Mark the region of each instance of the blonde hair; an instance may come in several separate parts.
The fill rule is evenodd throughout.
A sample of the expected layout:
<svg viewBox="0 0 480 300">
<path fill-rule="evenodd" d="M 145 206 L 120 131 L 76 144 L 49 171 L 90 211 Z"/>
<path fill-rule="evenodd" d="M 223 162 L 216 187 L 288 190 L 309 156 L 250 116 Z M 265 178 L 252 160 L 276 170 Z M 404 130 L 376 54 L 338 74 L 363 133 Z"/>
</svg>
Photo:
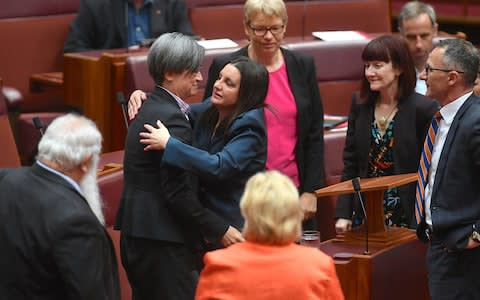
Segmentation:
<svg viewBox="0 0 480 300">
<path fill-rule="evenodd" d="M 246 238 L 251 241 L 267 244 L 272 244 L 279 245 L 291 243 L 300 235 L 301 228 L 302 213 L 300 207 L 298 191 L 290 179 L 277 171 L 268 171 L 266 172 L 258 173 L 249 179 L 240 203 L 241 212 L 245 219 L 245 224 L 243 232 Z"/>
<path fill-rule="evenodd" d="M 287 12 L 285 4 L 283 0 L 247 0 L 244 5 L 244 22 L 246 25 L 250 24 L 251 19 L 258 13 L 262 13 L 268 16 L 276 16 L 280 17 L 286 26 L 288 19 Z"/>
</svg>

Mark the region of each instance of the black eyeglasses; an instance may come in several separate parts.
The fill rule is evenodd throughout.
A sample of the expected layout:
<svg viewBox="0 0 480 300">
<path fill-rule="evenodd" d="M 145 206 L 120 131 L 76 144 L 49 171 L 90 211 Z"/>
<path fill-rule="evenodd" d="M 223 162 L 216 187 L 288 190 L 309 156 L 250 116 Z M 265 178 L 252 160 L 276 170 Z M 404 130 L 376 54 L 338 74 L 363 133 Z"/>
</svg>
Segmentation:
<svg viewBox="0 0 480 300">
<path fill-rule="evenodd" d="M 254 27 L 249 24 L 249 28 L 252 30 L 255 35 L 261 37 L 265 36 L 268 31 L 270 31 L 272 35 L 277 35 L 282 33 L 285 26 L 284 24 L 280 25 L 276 25 L 269 27 Z"/>
<path fill-rule="evenodd" d="M 426 63 L 425 70 L 426 74 L 428 75 L 430 72 L 435 71 L 439 71 L 448 73 L 449 72 L 454 71 L 458 73 L 464 73 L 464 71 L 460 71 L 452 69 L 446 69 L 434 68 L 427 64 Z"/>
</svg>

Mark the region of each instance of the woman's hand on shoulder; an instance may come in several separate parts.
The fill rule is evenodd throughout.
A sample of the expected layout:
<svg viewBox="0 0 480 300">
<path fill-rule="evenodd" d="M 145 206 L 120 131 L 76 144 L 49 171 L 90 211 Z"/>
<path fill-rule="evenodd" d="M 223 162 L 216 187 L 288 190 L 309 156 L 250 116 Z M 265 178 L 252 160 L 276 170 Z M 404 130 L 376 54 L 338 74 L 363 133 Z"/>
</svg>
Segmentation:
<svg viewBox="0 0 480 300">
<path fill-rule="evenodd" d="M 141 137 L 140 142 L 141 144 L 148 145 L 144 149 L 145 151 L 158 150 L 164 150 L 168 141 L 170 137 L 170 134 L 168 130 L 161 121 L 157 120 L 157 124 L 158 128 L 153 127 L 149 124 L 143 124 L 147 132 L 140 132 Z"/>
<path fill-rule="evenodd" d="M 142 101 L 146 101 L 147 97 L 146 93 L 140 90 L 135 90 L 130 96 L 130 98 L 128 102 L 128 114 L 131 121 L 134 117 L 135 117 L 139 110 L 142 104 Z"/>
</svg>

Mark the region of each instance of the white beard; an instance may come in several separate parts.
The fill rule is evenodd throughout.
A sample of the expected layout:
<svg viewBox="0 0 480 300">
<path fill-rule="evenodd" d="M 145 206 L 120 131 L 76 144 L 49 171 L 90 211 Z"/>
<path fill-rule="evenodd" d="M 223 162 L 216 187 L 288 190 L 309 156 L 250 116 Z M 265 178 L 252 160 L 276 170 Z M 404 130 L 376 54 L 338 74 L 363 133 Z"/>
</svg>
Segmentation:
<svg viewBox="0 0 480 300">
<path fill-rule="evenodd" d="M 105 225 L 104 215 L 102 210 L 103 202 L 100 195 L 97 180 L 97 174 L 98 156 L 94 156 L 96 157 L 92 157 L 92 163 L 88 171 L 82 179 L 80 183 L 80 187 L 92 211 L 98 219 L 102 225 Z"/>
</svg>

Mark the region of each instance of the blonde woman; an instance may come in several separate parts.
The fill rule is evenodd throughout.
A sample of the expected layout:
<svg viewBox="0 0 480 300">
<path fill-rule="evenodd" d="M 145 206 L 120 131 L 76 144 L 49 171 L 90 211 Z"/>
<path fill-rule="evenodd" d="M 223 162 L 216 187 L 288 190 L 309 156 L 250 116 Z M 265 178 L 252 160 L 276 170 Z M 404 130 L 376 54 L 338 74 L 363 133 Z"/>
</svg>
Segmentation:
<svg viewBox="0 0 480 300">
<path fill-rule="evenodd" d="M 298 191 L 290 179 L 277 171 L 267 171 L 255 175 L 248 180 L 245 191 L 240 204 L 241 211 L 245 219 L 245 226 L 243 232 L 246 242 L 233 245 L 225 249 L 209 252 L 204 257 L 205 267 L 201 274 L 196 295 L 196 300 L 209 299 L 247 299 L 251 300 L 270 299 L 344 299 L 335 270 L 333 260 L 328 256 L 317 249 L 298 245 L 294 243 L 300 233 L 303 215 L 300 207 Z"/>
</svg>

